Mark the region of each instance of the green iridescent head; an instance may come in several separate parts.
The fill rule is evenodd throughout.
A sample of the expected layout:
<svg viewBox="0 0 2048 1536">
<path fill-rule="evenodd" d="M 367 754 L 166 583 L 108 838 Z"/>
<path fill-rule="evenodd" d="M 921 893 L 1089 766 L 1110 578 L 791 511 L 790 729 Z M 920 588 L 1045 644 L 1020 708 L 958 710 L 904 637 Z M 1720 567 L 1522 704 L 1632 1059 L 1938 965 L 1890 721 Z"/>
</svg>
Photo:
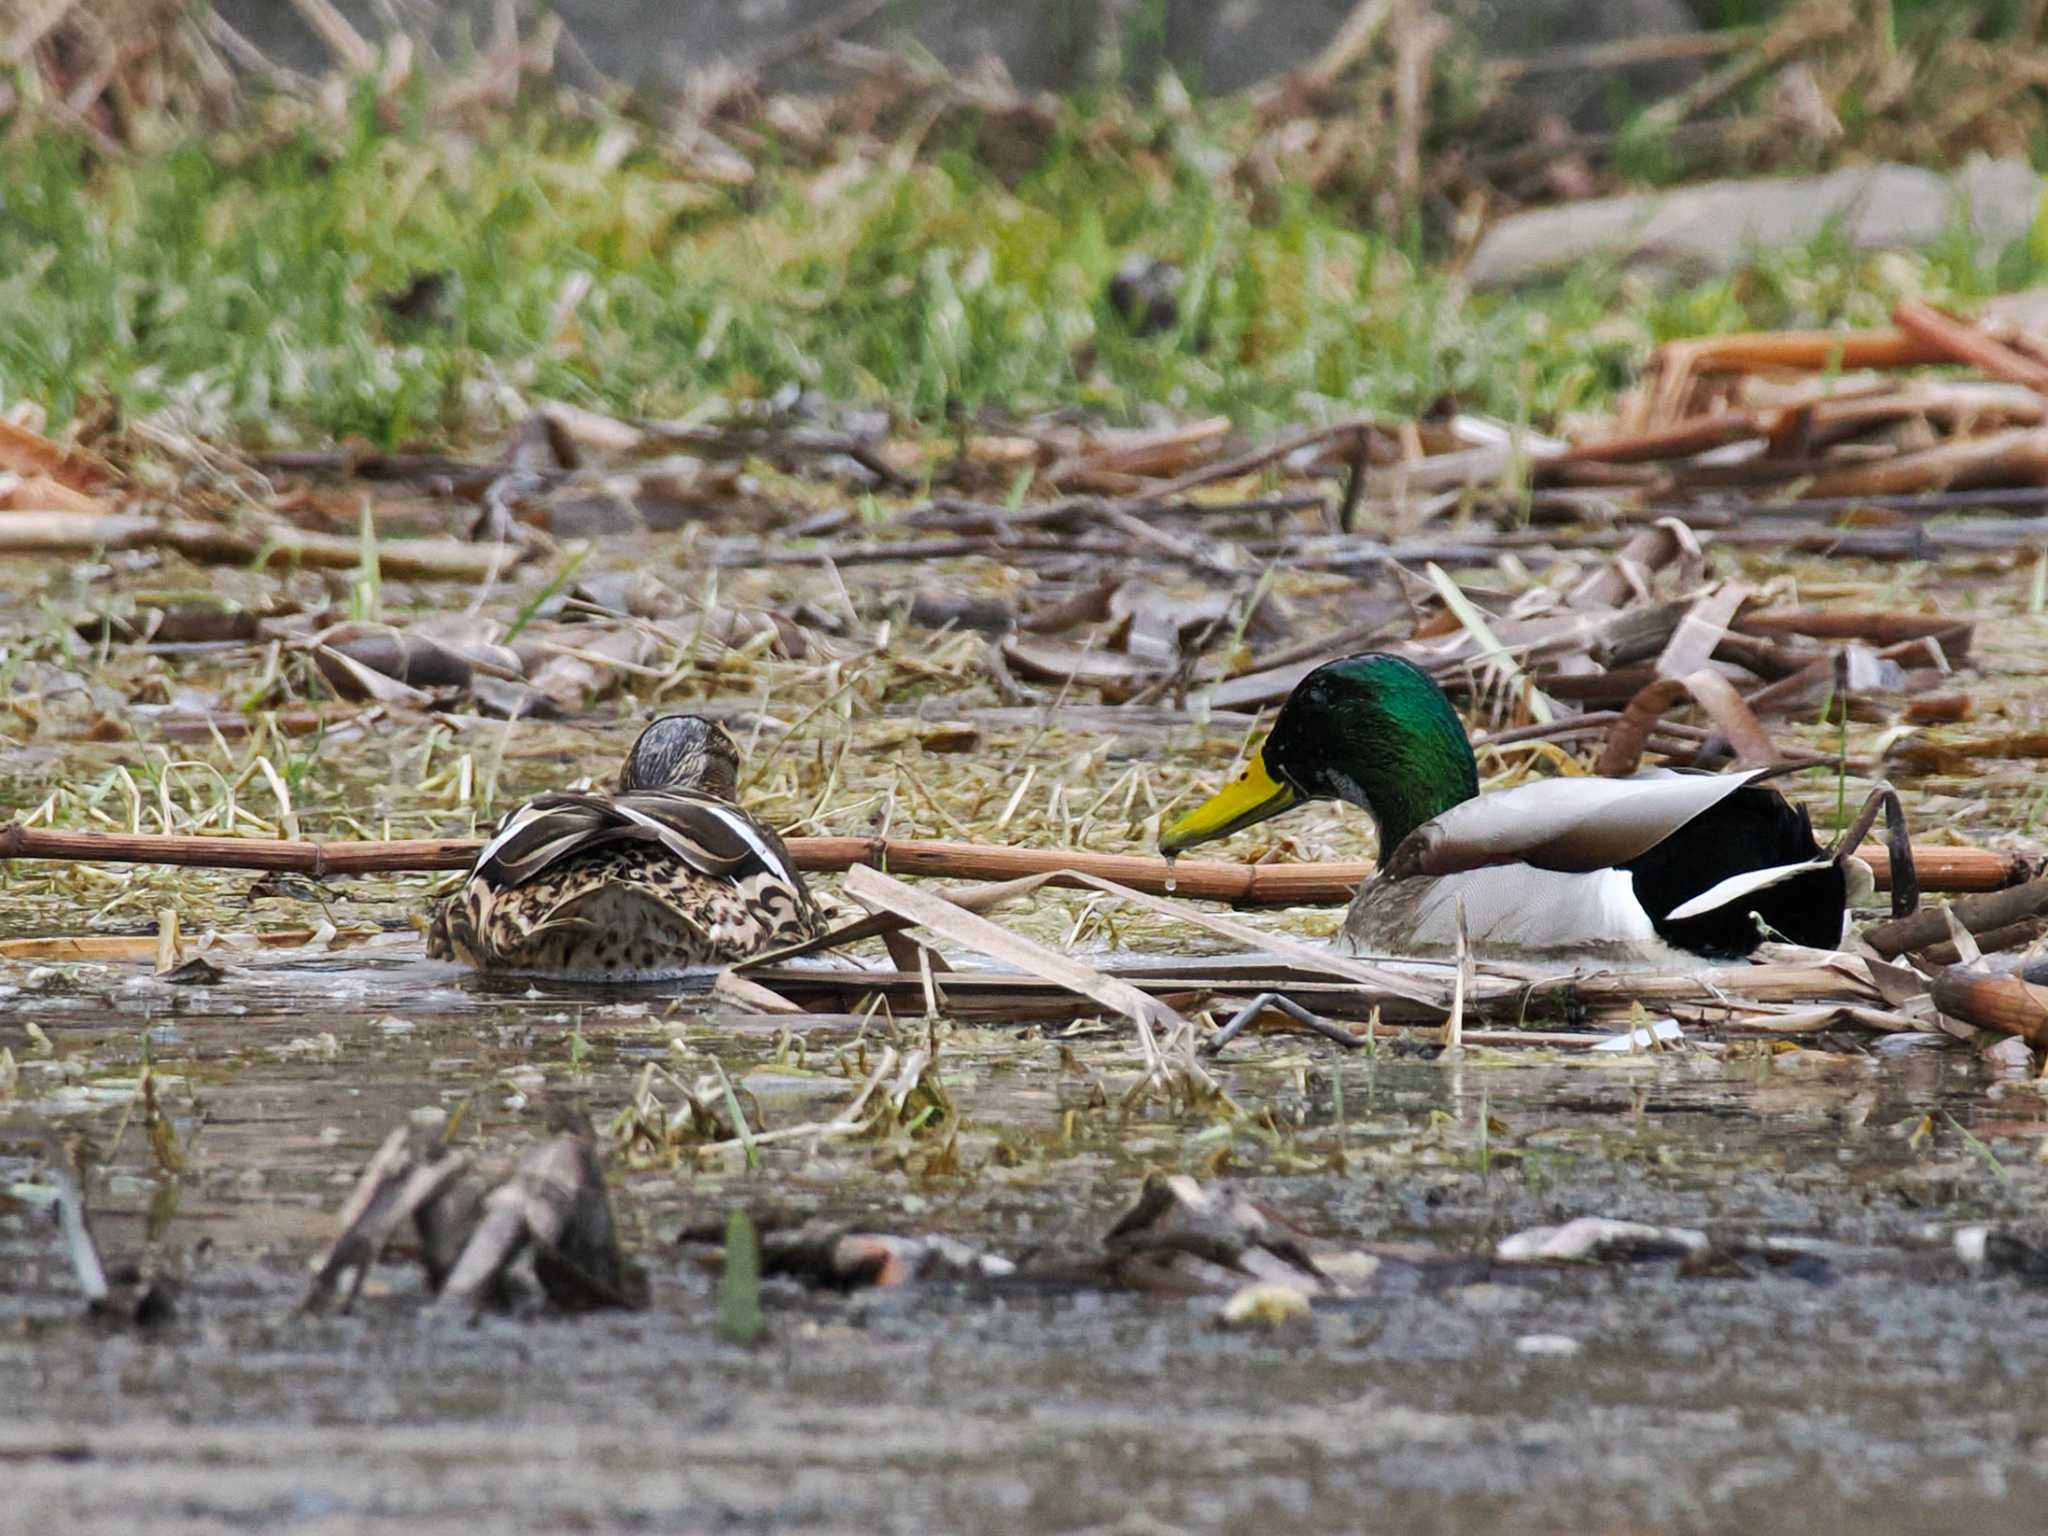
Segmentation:
<svg viewBox="0 0 2048 1536">
<path fill-rule="evenodd" d="M 1160 838 L 1161 851 L 1169 854 L 1242 829 L 1311 799 L 1340 799 L 1369 811 L 1378 826 L 1382 850 L 1390 850 L 1419 824 L 1478 794 L 1476 765 L 1464 727 L 1441 690 L 1420 668 L 1398 656 L 1372 651 L 1329 662 L 1311 672 L 1289 695 L 1272 729 L 1243 772 L 1208 801 L 1173 824 Z"/>
</svg>

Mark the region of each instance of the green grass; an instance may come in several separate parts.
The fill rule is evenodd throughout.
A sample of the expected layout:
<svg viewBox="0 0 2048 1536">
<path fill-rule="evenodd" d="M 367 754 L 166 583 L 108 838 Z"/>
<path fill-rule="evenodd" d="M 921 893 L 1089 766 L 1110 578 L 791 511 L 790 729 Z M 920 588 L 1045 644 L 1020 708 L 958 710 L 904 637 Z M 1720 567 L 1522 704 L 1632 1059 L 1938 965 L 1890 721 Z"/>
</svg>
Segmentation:
<svg viewBox="0 0 2048 1536">
<path fill-rule="evenodd" d="M 580 124 L 531 110 L 476 137 L 381 130 L 364 114 L 347 134 L 282 133 L 265 142 L 217 139 L 122 163 L 87 162 L 76 142 L 50 136 L 12 149 L 0 174 L 0 403 L 29 399 L 60 423 L 105 403 L 211 434 L 274 442 L 360 435 L 383 445 L 488 432 L 527 400 L 551 396 L 627 414 L 678 414 L 797 385 L 926 421 L 985 407 L 1018 414 L 1073 403 L 1128 419 L 1153 402 L 1184 413 L 1224 412 L 1253 427 L 1369 408 L 1411 413 L 1450 393 L 1465 406 L 1542 424 L 1569 410 L 1604 406 L 1662 338 L 1758 326 L 1878 323 L 1901 293 L 1961 298 L 2034 279 L 2038 262 L 2024 252 L 1980 253 L 1961 240 L 1921 257 L 1869 257 L 1826 246 L 1769 259 L 1741 276 L 1666 292 L 1602 270 L 1537 293 L 1475 297 L 1409 240 L 1359 228 L 1355 209 L 1294 194 L 1260 217 L 1212 177 L 1202 158 L 1227 123 L 1162 131 L 1147 154 L 1091 152 L 1077 117 L 1034 173 L 1008 187 L 958 152 L 818 190 L 811 176 L 769 168 L 750 189 L 716 188 L 680 177 L 636 128 Z M 1109 275 L 1134 250 L 1173 260 L 1186 271 L 1181 322 L 1167 335 L 1135 338 L 1103 297 Z M 453 275 L 446 317 L 403 321 L 375 302 L 423 272 Z M 563 325 L 562 294 L 579 273 L 590 291 Z"/>
</svg>

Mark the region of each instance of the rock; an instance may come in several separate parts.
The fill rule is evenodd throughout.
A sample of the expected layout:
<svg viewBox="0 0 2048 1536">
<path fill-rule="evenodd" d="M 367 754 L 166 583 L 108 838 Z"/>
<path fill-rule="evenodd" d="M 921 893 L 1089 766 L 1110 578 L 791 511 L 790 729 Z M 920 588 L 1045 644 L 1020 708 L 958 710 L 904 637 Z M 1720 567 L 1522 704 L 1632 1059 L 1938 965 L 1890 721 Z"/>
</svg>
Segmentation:
<svg viewBox="0 0 2048 1536">
<path fill-rule="evenodd" d="M 2024 161 L 1975 159 L 1953 176 L 1897 164 L 1850 167 L 1821 176 L 1721 181 L 1668 191 L 1603 199 L 1521 213 L 1505 218 L 1486 233 L 1465 270 L 1475 288 L 1499 287 L 1556 276 L 1586 261 L 1604 258 L 1674 276 L 1698 278 L 1738 270 L 1762 250 L 1806 245 L 1833 231 L 1857 250 L 1925 248 L 1941 241 L 1963 217 L 1980 243 L 1994 251 L 2029 233 L 2041 208 L 2043 181 Z"/>
</svg>

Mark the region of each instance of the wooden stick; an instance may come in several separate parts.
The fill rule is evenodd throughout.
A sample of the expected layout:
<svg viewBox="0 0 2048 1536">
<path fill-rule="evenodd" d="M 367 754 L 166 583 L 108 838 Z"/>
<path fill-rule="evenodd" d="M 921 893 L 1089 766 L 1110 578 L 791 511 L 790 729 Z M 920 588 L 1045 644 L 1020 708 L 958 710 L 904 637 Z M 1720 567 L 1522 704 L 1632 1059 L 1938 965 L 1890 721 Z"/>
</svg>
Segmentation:
<svg viewBox="0 0 2048 1536">
<path fill-rule="evenodd" d="M 2025 386 L 2041 393 L 2048 393 L 2048 366 L 1995 339 L 1977 326 L 1953 317 L 1919 300 L 1907 300 L 1898 305 L 1891 316 L 1898 328 L 1942 354 L 1941 360 L 1966 364 L 1994 379 Z"/>
<path fill-rule="evenodd" d="M 362 561 L 362 547 L 355 538 L 309 532 L 281 524 L 245 530 L 197 520 L 159 520 L 128 514 L 25 509 L 0 515 L 0 554 L 76 555 L 108 550 L 167 548 L 201 564 L 295 564 L 326 569 L 352 569 Z M 445 579 L 480 582 L 517 565 L 528 553 L 515 547 L 430 538 L 382 540 L 377 547 L 380 568 L 384 575 L 401 579 Z"/>
<path fill-rule="evenodd" d="M 1370 429 L 1374 424 L 1373 419 L 1361 417 L 1330 426 L 1306 430 L 1283 438 L 1263 448 L 1192 470 L 1174 479 L 1150 488 L 1146 499 L 1163 499 L 1179 495 L 1200 486 L 1241 477 L 1257 471 L 1304 448 L 1341 439 Z"/>
<path fill-rule="evenodd" d="M 1801 331 L 1743 333 L 1665 343 L 1652 354 L 1651 368 L 1663 371 L 1679 365 L 1695 373 L 1745 373 L 1774 368 L 1807 371 L 1890 369 L 1939 364 L 1951 360 L 1950 355 L 1923 338 L 1896 328 L 1861 332 Z"/>
<path fill-rule="evenodd" d="M 2048 912 L 2048 877 L 1992 893 L 1967 897 L 1953 904 L 1954 915 L 1969 932 L 2005 928 Z M 1863 933 L 1864 941 L 1885 958 L 1931 946 L 1951 939 L 1945 909 L 1925 908 L 1915 914 L 1872 926 Z M 1916 868 L 1920 867 L 1918 849 L 1914 850 Z"/>
<path fill-rule="evenodd" d="M 2032 867 L 2023 856 L 2009 850 L 1937 846 L 1915 843 L 1912 848 L 1913 862 L 1923 892 L 1993 892 L 2016 886 L 2031 877 Z M 1865 843 L 1857 851 L 1857 856 L 1871 867 L 1879 889 L 1891 888 L 1890 854 L 1882 843 Z"/>
<path fill-rule="evenodd" d="M 1862 612 L 1835 610 L 1779 610 L 1743 614 L 1730 627 L 1745 634 L 1794 635 L 1825 640 L 1859 639 L 1881 647 L 1933 636 L 1942 638 L 1951 660 L 1966 651 L 1975 621 L 1950 615 L 1902 612 Z M 1960 647 L 1950 642 L 1960 632 L 1964 632 L 1964 642 Z"/>
<path fill-rule="evenodd" d="M 2028 980 L 2026 974 L 1996 974 L 1987 967 L 1957 965 L 1938 972 L 1931 981 L 1930 994 L 1935 1005 L 1943 1014 L 2020 1037 L 2036 1048 L 2048 1049 L 2048 988 Z"/>
<path fill-rule="evenodd" d="M 1826 471 L 1808 481 L 1805 489 L 1814 497 L 1834 500 L 1869 495 L 1905 495 L 1996 486 L 2037 486 L 2048 480 L 2048 427 L 2022 427 L 1971 437 L 1953 438 L 1926 449 Z M 2044 390 L 2048 390 L 2048 367 L 2043 367 Z"/>
<path fill-rule="evenodd" d="M 1624 464 L 1658 463 L 1677 458 L 1683 458 L 1765 434 L 1765 427 L 1753 411 L 1733 411 L 1681 421 L 1667 428 L 1600 441 L 1576 447 L 1546 462 L 1558 465 L 1589 463 Z"/>
<path fill-rule="evenodd" d="M 1778 19 L 1757 45 L 1649 107 L 1636 121 L 1642 129 L 1655 133 L 1667 132 L 1742 86 L 1751 78 L 1775 67 L 1810 44 L 1843 31 L 1856 23 L 1856 13 L 1848 6 L 1794 7 Z"/>
<path fill-rule="evenodd" d="M 1244 905 L 1332 904 L 1346 901 L 1373 868 L 1369 863 L 1259 865 L 1183 860 L 1171 865 L 1160 857 L 1012 847 L 934 840 L 899 840 L 858 837 L 789 838 L 787 845 L 799 868 L 815 873 L 838 873 L 859 865 L 887 868 L 896 874 L 990 880 L 1069 872 L 1112 880 L 1151 894 L 1177 894 Z M 483 841 L 465 838 L 322 842 L 84 832 L 25 827 L 13 821 L 0 827 L 0 859 L 25 858 L 287 871 L 317 878 L 387 872 L 467 869 Z M 1085 888 L 1082 881 L 1055 879 L 1053 883 Z"/>
<path fill-rule="evenodd" d="M 1704 1026 L 1747 1024 L 1772 1006 L 1878 1008 L 1882 1001 L 1855 961 L 1838 956 L 1832 964 L 1739 964 L 1673 973 L 1625 971 L 1556 977 L 1528 985 L 1490 977 L 1488 986 L 1468 988 L 1466 1044 L 1482 1043 L 1469 1024 L 1475 1017 L 1495 1023 L 1548 1014 L 1557 1009 L 1588 1009 L 1599 1023 L 1596 1034 L 1503 1031 L 1489 1043 L 1593 1045 L 1627 1027 L 1628 1012 L 1639 1002 L 1660 1014 L 1684 1010 Z M 1429 1040 L 1437 1038 L 1442 1007 L 1418 1008 L 1404 996 L 1349 981 L 1306 980 L 1256 971 L 1232 978 L 1195 961 L 1186 972 L 1126 966 L 1112 974 L 1153 995 L 1218 1001 L 1278 991 L 1326 1018 L 1363 1018 L 1381 1009 L 1382 1023 L 1431 1021 Z M 919 972 L 788 967 L 756 972 L 767 986 L 815 1008 L 857 1013 L 864 998 L 881 991 L 914 1008 L 923 993 Z M 945 980 L 948 1006 L 971 1014 L 1011 1008 L 1044 997 L 1052 985 L 1021 971 L 974 970 L 950 973 Z"/>
<path fill-rule="evenodd" d="M 1089 889 L 1086 876 L 1109 880 L 1143 892 L 1251 906 L 1325 905 L 1346 902 L 1374 867 L 1371 863 L 1261 864 L 1166 859 L 1148 855 L 1001 846 L 954 841 L 825 836 L 787 838 L 787 846 L 800 870 L 834 874 L 864 864 L 902 875 L 997 881 L 1047 873 L 1055 885 Z M 25 827 L 17 821 L 0 825 L 0 860 L 23 858 L 284 871 L 318 877 L 468 868 L 483 842 L 468 838 L 325 842 L 87 832 Z M 1991 891 L 2011 885 L 2030 874 L 2026 859 L 2007 850 L 1914 846 L 1923 889 L 1933 891 Z M 1884 889 L 1889 883 L 1889 859 L 1882 845 L 1872 843 L 1858 849 Z"/>
<path fill-rule="evenodd" d="M 1743 49 L 1758 40 L 1756 28 L 1733 28 L 1708 32 L 1660 34 L 1604 42 L 1557 47 L 1542 52 L 1492 61 L 1485 72 L 1495 81 L 1508 82 L 1539 74 L 1619 69 L 1644 64 L 1715 57 Z"/>
<path fill-rule="evenodd" d="M 17 821 L 0 826 L 0 859 L 23 858 L 263 870 L 305 874 L 317 879 L 335 875 L 467 868 L 482 845 L 480 840 L 463 838 L 321 842 L 198 836 L 96 833 L 25 827 Z"/>
</svg>

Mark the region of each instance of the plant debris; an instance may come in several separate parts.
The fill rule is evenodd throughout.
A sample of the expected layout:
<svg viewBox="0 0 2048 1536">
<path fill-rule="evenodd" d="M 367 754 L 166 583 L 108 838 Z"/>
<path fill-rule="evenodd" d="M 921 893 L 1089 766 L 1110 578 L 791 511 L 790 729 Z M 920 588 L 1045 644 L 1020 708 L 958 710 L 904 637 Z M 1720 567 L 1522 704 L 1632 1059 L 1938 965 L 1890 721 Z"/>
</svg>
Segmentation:
<svg viewBox="0 0 2048 1536">
<path fill-rule="evenodd" d="M 341 1232 L 322 1255 L 302 1305 L 309 1310 L 353 1307 L 368 1275 L 402 1227 L 409 1226 L 430 1289 L 444 1306 L 475 1312 L 512 1301 L 510 1266 L 530 1251 L 534 1278 L 550 1302 L 564 1311 L 645 1306 L 645 1276 L 620 1250 L 591 1125 L 583 1112 L 556 1103 L 548 1113 L 557 1133 L 526 1158 L 510 1178 L 486 1194 L 471 1177 L 468 1158 L 440 1148 L 418 1127 L 399 1127 L 380 1145 L 340 1214 Z"/>
</svg>

